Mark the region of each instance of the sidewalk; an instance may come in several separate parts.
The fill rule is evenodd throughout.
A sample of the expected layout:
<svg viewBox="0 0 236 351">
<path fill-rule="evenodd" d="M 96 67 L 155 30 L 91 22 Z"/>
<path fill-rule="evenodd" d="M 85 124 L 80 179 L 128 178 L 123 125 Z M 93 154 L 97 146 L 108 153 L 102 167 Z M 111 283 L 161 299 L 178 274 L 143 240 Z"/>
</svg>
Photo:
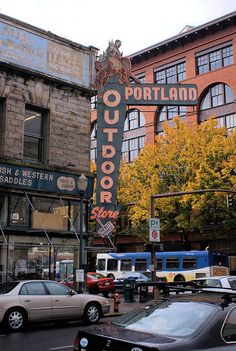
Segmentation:
<svg viewBox="0 0 236 351">
<path fill-rule="evenodd" d="M 119 312 L 114 312 L 114 302 L 113 298 L 108 298 L 109 301 L 111 306 L 110 308 L 110 312 L 103 317 L 110 317 L 117 316 L 121 315 L 138 308 L 147 305 L 151 304 L 155 301 L 152 299 L 153 300 L 148 300 L 145 302 L 139 302 L 139 295 L 135 295 L 135 302 L 125 302 L 123 296 L 121 296 L 121 302 L 119 305 Z"/>
</svg>

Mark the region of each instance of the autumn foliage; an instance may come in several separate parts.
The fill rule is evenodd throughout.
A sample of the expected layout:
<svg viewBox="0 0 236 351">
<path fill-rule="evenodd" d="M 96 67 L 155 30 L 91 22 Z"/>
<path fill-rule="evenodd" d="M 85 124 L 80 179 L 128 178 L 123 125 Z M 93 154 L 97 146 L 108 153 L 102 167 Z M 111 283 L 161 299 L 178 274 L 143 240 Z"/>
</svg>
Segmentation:
<svg viewBox="0 0 236 351">
<path fill-rule="evenodd" d="M 166 124 L 163 135 L 157 136 L 155 145 L 146 145 L 132 164 L 122 164 L 120 170 L 118 198 L 118 203 L 128 208 L 128 215 L 133 228 L 147 228 L 140 234 L 148 236 L 148 221 L 150 217 L 150 195 L 155 194 L 160 194 L 202 189 L 227 189 L 236 190 L 236 132 L 228 135 L 225 128 L 219 128 L 213 118 L 199 125 L 195 124 L 187 124 L 176 117 L 173 122 L 171 127 Z M 160 218 L 162 235 L 170 231 L 181 232 L 185 235 L 194 228 L 203 228 L 209 225 L 226 223 L 232 217 L 226 205 L 226 193 L 218 192 L 161 198 L 155 201 L 155 216 Z"/>
</svg>

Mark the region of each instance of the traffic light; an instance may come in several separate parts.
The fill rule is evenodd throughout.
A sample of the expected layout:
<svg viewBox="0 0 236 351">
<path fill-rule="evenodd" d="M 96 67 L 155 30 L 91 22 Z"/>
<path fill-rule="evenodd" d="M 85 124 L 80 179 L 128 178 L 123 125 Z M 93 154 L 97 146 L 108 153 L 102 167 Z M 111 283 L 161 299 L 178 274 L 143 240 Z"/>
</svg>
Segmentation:
<svg viewBox="0 0 236 351">
<path fill-rule="evenodd" d="M 229 207 L 233 205 L 233 198 L 231 194 L 230 194 L 228 195 L 227 196 L 227 207 Z"/>
</svg>

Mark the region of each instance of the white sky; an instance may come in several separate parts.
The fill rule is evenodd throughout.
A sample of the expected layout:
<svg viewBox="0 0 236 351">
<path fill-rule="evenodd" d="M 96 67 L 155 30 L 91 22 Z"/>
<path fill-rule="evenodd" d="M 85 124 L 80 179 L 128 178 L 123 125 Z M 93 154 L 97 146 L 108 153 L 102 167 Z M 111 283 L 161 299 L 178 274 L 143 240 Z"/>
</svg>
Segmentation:
<svg viewBox="0 0 236 351">
<path fill-rule="evenodd" d="M 10 16 L 86 46 L 94 46 L 102 51 L 107 48 L 109 40 L 114 39 L 120 39 L 122 42 L 121 52 L 125 55 L 131 54 L 176 35 L 187 25 L 198 26 L 227 14 L 236 10 L 236 0 L 120 0 L 0 0 L 0 13 Z"/>
</svg>

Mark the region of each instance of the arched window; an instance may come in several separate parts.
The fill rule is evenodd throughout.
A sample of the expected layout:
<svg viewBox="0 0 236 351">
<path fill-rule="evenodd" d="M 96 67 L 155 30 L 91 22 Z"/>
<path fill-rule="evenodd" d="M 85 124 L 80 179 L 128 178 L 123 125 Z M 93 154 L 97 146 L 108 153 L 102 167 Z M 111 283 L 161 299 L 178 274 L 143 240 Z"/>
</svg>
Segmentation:
<svg viewBox="0 0 236 351">
<path fill-rule="evenodd" d="M 179 116 L 182 118 L 186 117 L 187 107 L 185 106 L 163 106 L 161 110 L 159 112 L 157 116 L 156 133 L 158 134 L 162 134 L 163 132 L 163 122 L 167 121 L 171 121 L 174 117 Z"/>
<path fill-rule="evenodd" d="M 132 130 L 137 128 L 142 127 L 145 125 L 145 118 L 143 112 L 137 109 L 126 112 L 128 113 L 127 114 L 127 115 L 124 126 L 124 131 Z"/>
<path fill-rule="evenodd" d="M 232 89 L 227 85 L 223 83 L 218 83 L 208 88 L 202 99 L 200 103 L 199 122 L 201 123 L 209 118 L 209 116 L 215 115 L 217 120 L 218 126 L 221 127 L 226 127 L 229 133 L 236 125 L 236 118 L 234 102 L 234 95 Z"/>
</svg>

